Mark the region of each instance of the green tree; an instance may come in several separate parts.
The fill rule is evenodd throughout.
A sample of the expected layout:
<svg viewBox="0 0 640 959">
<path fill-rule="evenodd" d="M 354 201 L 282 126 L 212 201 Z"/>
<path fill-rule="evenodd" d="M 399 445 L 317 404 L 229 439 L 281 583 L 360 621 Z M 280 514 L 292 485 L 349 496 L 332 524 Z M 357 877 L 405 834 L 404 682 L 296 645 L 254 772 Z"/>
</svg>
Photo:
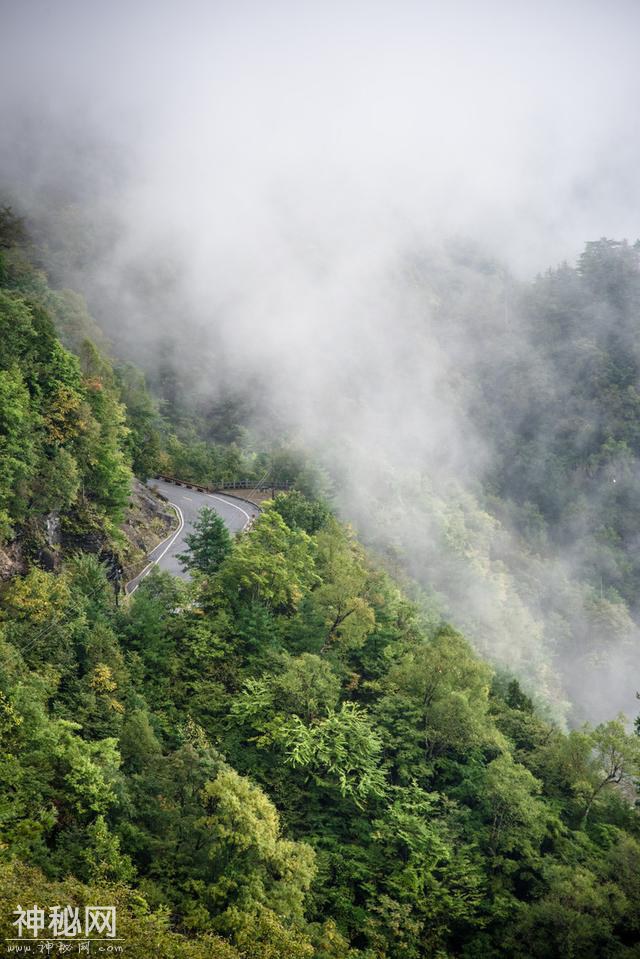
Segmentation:
<svg viewBox="0 0 640 959">
<path fill-rule="evenodd" d="M 543 803 L 538 797 L 542 789 L 541 783 L 523 766 L 515 762 L 508 753 L 503 753 L 488 764 L 480 793 L 480 801 L 485 810 L 488 827 L 487 845 L 492 856 L 513 853 L 535 859 L 539 853 L 539 848 L 546 831 L 550 816 Z"/>
<path fill-rule="evenodd" d="M 435 955 L 446 947 L 449 936 L 456 927 L 463 930 L 478 921 L 485 888 L 485 881 L 476 850 L 462 841 L 447 801 L 437 793 L 427 793 L 414 785 L 392 791 L 392 801 L 381 817 L 374 822 L 374 847 L 370 854 L 381 880 L 374 899 L 369 903 L 366 930 L 371 942 L 385 955 L 399 959 Z"/>
<path fill-rule="evenodd" d="M 385 790 L 385 777 L 381 766 L 382 744 L 366 713 L 354 703 L 346 702 L 337 710 L 329 708 L 326 717 L 307 726 L 298 716 L 293 715 L 278 733 L 285 750 L 287 763 L 294 767 L 300 767 L 311 772 L 319 786 L 337 788 L 343 797 L 349 797 L 359 805 L 374 797 L 383 797 Z"/>
<path fill-rule="evenodd" d="M 640 737 L 626 732 L 624 716 L 620 716 L 615 720 L 601 724 L 591 733 L 589 738 L 592 749 L 587 771 L 588 782 L 576 784 L 575 790 L 581 792 L 585 802 L 583 818 L 586 823 L 592 809 L 604 792 L 611 790 L 623 790 L 633 786 L 634 782 L 640 774 Z"/>
<path fill-rule="evenodd" d="M 271 909 L 278 915 L 291 919 L 302 919 L 304 899 L 314 875 L 314 854 L 309 846 L 282 838 L 279 817 L 275 808 L 262 791 L 231 769 L 221 771 L 216 778 L 205 786 L 204 793 L 206 816 L 204 823 L 211 838 L 212 879 L 208 895 L 219 913 L 214 925 L 219 929 L 233 928 L 236 909 L 251 914 L 259 903 Z"/>
<path fill-rule="evenodd" d="M 23 518 L 29 499 L 29 481 L 33 474 L 36 461 L 36 450 L 34 440 L 34 430 L 37 426 L 38 420 L 32 409 L 28 392 L 19 368 L 15 367 L 10 370 L 0 370 L 0 539 L 6 539 L 11 533 L 11 520 Z"/>
<path fill-rule="evenodd" d="M 291 612 L 296 609 L 305 591 L 317 581 L 312 540 L 305 532 L 289 529 L 279 514 L 271 510 L 262 513 L 254 525 L 250 534 L 241 537 L 219 571 L 219 582 L 226 596 L 234 603 L 259 601 L 272 609 Z"/>
<path fill-rule="evenodd" d="M 419 643 L 405 653 L 389 671 L 385 683 L 387 692 L 376 707 L 380 721 L 388 731 L 390 749 L 398 776 L 413 778 L 423 769 L 423 775 L 432 775 L 435 762 L 446 758 L 462 761 L 479 749 L 484 749 L 495 755 L 505 744 L 489 714 L 489 692 L 492 672 L 487 665 L 478 660 L 462 637 L 449 627 L 442 627 L 431 641 Z"/>
<path fill-rule="evenodd" d="M 129 431 L 126 440 L 132 462 L 133 470 L 140 479 L 144 480 L 158 472 L 161 446 L 161 420 L 151 395 L 147 390 L 144 375 L 129 363 L 115 371 L 121 399 L 126 409 L 126 424 Z"/>
<path fill-rule="evenodd" d="M 287 493 L 278 493 L 273 500 L 273 507 L 282 517 L 289 528 L 294 529 L 301 529 L 311 535 L 316 534 L 328 521 L 330 514 L 326 505 L 318 500 L 307 499 L 300 491 L 295 490 Z"/>
<path fill-rule="evenodd" d="M 371 570 L 367 568 L 362 550 L 356 542 L 352 534 L 341 529 L 335 521 L 318 535 L 318 567 L 323 580 L 310 597 L 311 612 L 323 620 L 325 632 L 323 647 L 345 649 L 355 648 L 362 645 L 375 626 L 375 614 L 372 601 L 376 593 L 377 581 Z"/>
<path fill-rule="evenodd" d="M 212 509 L 208 507 L 203 507 L 193 525 L 194 531 L 185 537 L 189 552 L 182 554 L 178 557 L 184 568 L 201 572 L 207 575 L 212 575 L 217 571 L 231 550 L 232 542 L 229 532 L 222 518 Z"/>
</svg>

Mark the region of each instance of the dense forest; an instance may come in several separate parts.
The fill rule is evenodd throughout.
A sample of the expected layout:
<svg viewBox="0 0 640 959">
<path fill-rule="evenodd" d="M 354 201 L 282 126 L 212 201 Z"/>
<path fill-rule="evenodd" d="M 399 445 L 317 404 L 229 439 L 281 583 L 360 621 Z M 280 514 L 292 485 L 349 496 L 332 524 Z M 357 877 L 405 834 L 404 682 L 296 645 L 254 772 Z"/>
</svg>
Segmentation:
<svg viewBox="0 0 640 959">
<path fill-rule="evenodd" d="M 634 784 L 640 773 L 640 739 L 620 717 L 566 731 L 544 716 L 514 677 L 485 662 L 418 590 L 411 601 L 377 556 L 373 558 L 319 496 L 312 468 L 284 445 L 267 450 L 251 444 L 228 413 L 230 437 L 215 444 L 197 424 L 190 431 L 133 366 L 115 362 L 79 295 L 50 287 L 20 220 L 5 208 L 0 221 L 0 544 L 8 557 L 18 550 L 21 562 L 3 580 L 0 599 L 0 895 L 3 936 L 17 902 L 116 902 L 127 956 L 365 959 L 640 956 L 640 829 Z M 539 279 L 528 296 L 550 329 L 562 326 L 562 337 L 544 333 L 545 348 L 567 376 L 567 396 L 548 397 L 531 371 L 514 368 L 490 396 L 478 380 L 477 416 L 489 424 L 518 397 L 524 410 L 499 426 L 501 456 L 485 492 L 529 539 L 572 541 L 579 521 L 592 546 L 582 578 L 600 577 L 632 606 L 638 574 L 632 545 L 637 514 L 635 347 L 630 322 L 638 287 L 637 249 L 611 244 L 590 245 L 577 271 L 567 267 Z M 231 540 L 211 515 L 190 539 L 188 583 L 154 572 L 126 602 L 116 594 L 114 573 L 127 549 L 121 526 L 134 475 L 144 479 L 159 469 L 189 478 L 225 480 L 276 472 L 299 486 L 267 503 L 252 531 Z M 612 335 L 602 342 L 588 323 L 596 281 L 606 285 L 607 302 L 621 301 Z M 553 425 L 538 472 L 526 468 L 539 420 Z M 575 506 L 596 486 L 603 508 L 596 513 Z"/>
<path fill-rule="evenodd" d="M 604 239 L 587 244 L 575 266 L 564 264 L 525 283 L 469 245 L 454 245 L 445 255 L 429 252 L 402 262 L 401 278 L 416 298 L 423 322 L 407 330 L 418 370 L 406 373 L 413 393 L 435 350 L 446 372 L 437 392 L 459 416 L 433 452 L 419 462 L 409 441 L 400 446 L 400 456 L 389 457 L 383 441 L 374 453 L 356 438 L 348 457 L 335 453 L 332 464 L 349 518 L 355 519 L 369 544 L 420 583 L 430 604 L 465 633 L 482 655 L 516 673 L 539 704 L 553 704 L 554 715 L 571 723 L 607 718 L 622 708 L 632 715 L 640 665 L 637 595 L 638 582 L 637 525 L 640 503 L 640 461 L 637 434 L 639 360 L 636 324 L 640 299 L 640 246 Z M 429 427 L 433 397 L 411 413 L 417 422 L 415 446 Z M 362 493 L 364 468 L 375 476 Z M 451 453 L 457 457 L 448 469 L 441 462 Z"/>
</svg>

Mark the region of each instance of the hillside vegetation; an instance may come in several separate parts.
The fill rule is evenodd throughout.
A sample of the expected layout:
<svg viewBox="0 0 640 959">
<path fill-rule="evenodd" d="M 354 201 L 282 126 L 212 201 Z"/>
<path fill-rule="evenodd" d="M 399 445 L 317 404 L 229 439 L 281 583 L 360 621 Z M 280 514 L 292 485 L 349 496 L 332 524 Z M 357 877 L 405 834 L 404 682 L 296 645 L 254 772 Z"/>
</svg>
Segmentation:
<svg viewBox="0 0 640 959">
<path fill-rule="evenodd" d="M 78 299 L 49 290 L 45 278 L 30 267 L 23 240 L 6 214 L 0 300 L 3 344 L 0 378 L 2 538 L 27 543 L 28 571 L 3 583 L 0 601 L 0 908 L 4 931 L 17 902 L 116 902 L 129 956 L 372 959 L 640 956 L 640 830 L 634 781 L 640 773 L 640 739 L 618 718 L 564 732 L 542 717 L 514 678 L 494 673 L 457 630 L 409 599 L 325 505 L 297 490 L 268 504 L 251 532 L 224 544 L 205 521 L 191 543 L 192 580 L 187 584 L 160 573 L 151 574 L 128 603 L 117 605 L 103 551 L 118 550 L 118 531 L 134 469 L 141 477 L 182 450 L 194 464 L 194 446 L 171 430 L 164 438 L 161 415 L 136 370 L 121 370 L 88 341 L 89 323 Z M 60 516 L 65 544 L 57 570 L 45 569 L 42 539 L 52 513 Z M 193 441 L 209 457 L 237 457 L 257 472 L 268 455 Z M 73 334 L 67 304 L 75 304 Z"/>
</svg>

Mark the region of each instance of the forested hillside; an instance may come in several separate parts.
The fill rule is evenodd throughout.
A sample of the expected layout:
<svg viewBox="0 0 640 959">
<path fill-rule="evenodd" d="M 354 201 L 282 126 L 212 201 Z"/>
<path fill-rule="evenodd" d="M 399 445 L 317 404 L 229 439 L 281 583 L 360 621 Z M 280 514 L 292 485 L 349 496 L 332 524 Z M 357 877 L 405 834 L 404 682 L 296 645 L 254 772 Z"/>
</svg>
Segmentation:
<svg viewBox="0 0 640 959">
<path fill-rule="evenodd" d="M 505 291 L 505 310 L 499 327 L 490 338 L 471 388 L 472 417 L 492 451 L 484 480 L 485 506 L 554 570 L 552 586 L 541 569 L 529 569 L 526 577 L 540 596 L 528 605 L 545 628 L 555 661 L 567 677 L 568 698 L 584 703 L 582 715 L 605 711 L 623 688 L 622 676 L 639 672 L 638 592 L 640 570 L 637 551 L 640 509 L 639 377 L 640 243 L 603 239 L 587 243 L 575 266 L 563 265 L 540 276 L 531 284 L 519 284 Z M 581 699 L 580 686 L 589 688 L 589 695 Z M 555 624 L 544 610 L 545 606 L 555 614 Z"/>
<path fill-rule="evenodd" d="M 640 674 L 640 641 L 637 600 L 640 463 L 638 441 L 638 322 L 640 298 L 640 247 L 604 239 L 587 244 L 575 267 L 565 264 L 526 283 L 510 275 L 503 266 L 469 245 L 453 245 L 446 254 L 432 251 L 403 260 L 399 283 L 411 289 L 421 320 L 406 329 L 418 372 L 409 369 L 402 407 L 393 411 L 398 431 L 412 423 L 414 435 L 387 454 L 393 441 L 381 441 L 372 459 L 372 440 L 353 431 L 348 457 L 336 447 L 332 463 L 345 509 L 374 547 L 420 583 L 436 608 L 463 630 L 480 653 L 520 676 L 530 694 L 554 704 L 555 714 L 572 722 L 609 716 L 620 709 L 633 713 Z M 458 415 L 429 456 L 420 449 L 421 438 L 443 414 L 441 404 Z M 428 377 L 434 353 L 445 370 L 434 413 L 434 396 L 420 397 L 420 376 Z M 381 434 L 384 414 L 378 411 Z"/>
<path fill-rule="evenodd" d="M 91 318 L 81 296 L 67 289 L 52 289 L 44 272 L 33 265 L 37 252 L 22 222 L 9 207 L 0 208 L 0 416 L 0 547 L 18 553 L 21 561 L 54 567 L 66 551 L 81 548 L 100 555 L 115 571 L 128 555 L 128 545 L 119 528 L 129 504 L 133 474 L 143 480 L 159 470 L 188 480 L 224 483 L 278 472 L 286 481 L 300 471 L 294 460 L 229 443 L 224 445 L 204 441 L 193 424 L 181 424 L 175 409 L 149 393 L 142 372 L 130 363 L 114 363 L 104 336 Z"/>
<path fill-rule="evenodd" d="M 3 581 L 0 599 L 0 896 L 3 936 L 17 902 L 116 902 L 127 954 L 260 959 L 385 959 L 640 956 L 640 827 L 634 782 L 640 774 L 640 738 L 619 718 L 565 732 L 541 716 L 513 676 L 495 672 L 429 603 L 413 603 L 323 502 L 295 490 L 268 504 L 252 531 L 222 545 L 211 523 L 192 540 L 189 584 L 156 573 L 118 607 L 107 559 L 123 548 L 119 527 L 134 472 L 143 478 L 159 466 L 197 477 L 278 468 L 312 490 L 295 457 L 184 435 L 147 391 L 140 373 L 111 361 L 78 296 L 50 289 L 44 275 L 33 269 L 20 223 L 4 212 L 1 259 L 0 480 L 3 547 L 23 549 L 24 571 Z M 622 500 L 612 500 L 606 528 L 622 530 L 625 521 L 617 512 L 635 493 L 624 464 L 634 452 L 632 418 L 622 410 L 610 460 L 605 457 L 611 426 L 575 446 L 596 460 L 583 481 L 605 483 L 614 462 Z M 523 517 L 532 502 L 558 538 L 569 536 L 557 490 L 531 480 L 527 490 L 504 466 L 493 489 Z M 614 410 L 635 397 L 618 368 L 600 386 Z M 47 523 L 58 517 L 62 537 L 55 564 L 47 552 Z M 632 567 L 614 580 L 623 592 L 635 581 Z M 539 295 L 559 282 L 553 275 L 539 281 Z M 521 447 L 506 424 L 501 442 Z"/>
<path fill-rule="evenodd" d="M 490 483 L 499 501 L 516 504 L 515 518 L 523 532 L 544 537 L 562 549 L 573 549 L 580 576 L 618 592 L 636 615 L 639 580 L 637 544 L 640 495 L 638 460 L 640 453 L 640 418 L 638 317 L 640 313 L 640 246 L 604 239 L 588 243 L 575 268 L 565 265 L 538 278 L 531 288 L 523 289 L 511 307 L 525 318 L 518 333 L 531 347 L 526 363 L 524 352 L 513 350 L 512 361 L 502 368 L 502 376 L 489 378 L 489 367 L 484 368 L 476 418 L 491 439 L 497 454 L 492 463 Z M 515 335 L 506 328 L 504 350 Z"/>
</svg>

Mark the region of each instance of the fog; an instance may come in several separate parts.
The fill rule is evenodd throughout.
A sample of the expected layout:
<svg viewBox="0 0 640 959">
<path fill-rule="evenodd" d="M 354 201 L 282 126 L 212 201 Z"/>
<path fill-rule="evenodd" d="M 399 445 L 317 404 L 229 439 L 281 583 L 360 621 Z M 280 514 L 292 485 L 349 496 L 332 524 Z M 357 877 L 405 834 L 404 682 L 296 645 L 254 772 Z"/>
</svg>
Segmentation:
<svg viewBox="0 0 640 959">
<path fill-rule="evenodd" d="M 507 563 L 527 565 L 507 530 L 474 505 L 469 523 L 485 543 L 501 541 L 499 562 L 479 574 L 467 549 L 464 563 L 447 563 L 439 549 L 452 528 L 446 512 L 462 515 L 491 465 L 492 450 L 474 427 L 464 383 L 490 357 L 499 378 L 504 355 L 529 349 L 512 290 L 552 264 L 577 257 L 585 240 L 605 236 L 636 238 L 640 205 L 640 138 L 638 45 L 640 9 L 635 2 L 592 3 L 232 2 L 24 2 L 4 5 L 0 53 L 0 192 L 12 197 L 53 235 L 50 267 L 58 280 L 82 290 L 118 352 L 152 368 L 159 343 L 168 343 L 191 388 L 214 395 L 224 386 L 259 390 L 260 405 L 333 469 L 340 507 L 381 550 L 395 544 L 403 568 L 438 592 L 442 606 L 480 649 L 559 701 L 568 693 L 546 658 L 558 639 L 532 611 Z M 585 693 L 585 709 L 633 708 L 630 679 L 610 668 L 596 701 Z M 69 253 L 67 212 L 87 226 L 84 238 Z M 578 564 L 570 552 L 555 559 L 556 579 L 571 579 Z M 463 325 L 443 323 L 442 304 L 449 284 L 457 290 L 449 305 Z M 590 683 L 583 676 L 570 693 Z"/>
</svg>

